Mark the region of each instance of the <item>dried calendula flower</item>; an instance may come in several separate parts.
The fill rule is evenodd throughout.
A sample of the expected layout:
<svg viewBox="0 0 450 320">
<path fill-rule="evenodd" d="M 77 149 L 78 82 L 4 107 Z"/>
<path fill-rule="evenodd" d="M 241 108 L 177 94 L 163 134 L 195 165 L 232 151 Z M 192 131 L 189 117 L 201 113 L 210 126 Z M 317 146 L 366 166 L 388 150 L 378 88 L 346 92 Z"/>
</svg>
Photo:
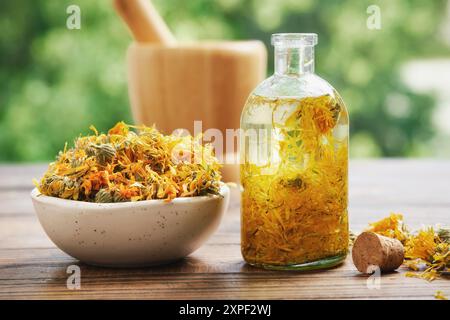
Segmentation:
<svg viewBox="0 0 450 320">
<path fill-rule="evenodd" d="M 95 202 L 100 203 L 108 203 L 113 202 L 113 198 L 110 191 L 105 189 L 100 189 L 97 193 L 95 197 Z"/>
<path fill-rule="evenodd" d="M 92 147 L 96 150 L 95 152 L 97 159 L 97 160 L 101 165 L 105 165 L 107 163 L 112 161 L 116 154 L 116 151 L 114 147 L 110 144 L 101 144 L 99 145 L 92 145 Z"/>
<path fill-rule="evenodd" d="M 211 194 L 219 194 L 220 184 L 220 166 L 211 145 L 201 145 L 200 139 L 189 136 L 163 135 L 156 128 L 143 126 L 133 127 L 120 121 L 105 134 L 101 134 L 91 125 L 94 135 L 80 137 L 75 140 L 74 147 L 68 150 L 67 146 L 60 152 L 55 162 L 50 164 L 48 170 L 37 185 L 40 192 L 45 195 L 75 200 L 94 202 L 117 202 L 162 199 L 169 201 L 177 197 L 190 197 Z M 137 129 L 137 133 L 129 129 Z"/>
<path fill-rule="evenodd" d="M 121 194 L 122 193 L 118 190 L 114 190 L 112 193 L 112 201 L 115 202 L 126 202 L 127 200 L 127 198 Z"/>
<path fill-rule="evenodd" d="M 349 246 L 352 246 L 354 243 L 357 237 L 357 235 L 351 230 L 349 230 Z"/>
<path fill-rule="evenodd" d="M 390 216 L 373 223 L 370 223 L 370 227 L 365 231 L 370 231 L 387 237 L 394 238 L 398 240 L 404 244 L 404 243 L 408 237 L 408 232 L 406 227 L 403 222 L 403 215 L 396 213 L 391 213 Z"/>
<path fill-rule="evenodd" d="M 406 250 L 405 254 L 406 258 L 413 259 L 419 259 L 427 261 L 431 261 L 436 250 L 436 245 L 435 238 L 436 236 L 433 228 L 427 228 L 429 229 L 419 231 L 417 235 L 409 237 L 406 242 Z"/>
<path fill-rule="evenodd" d="M 445 242 L 450 243 L 450 226 L 442 226 L 438 229 L 437 233 L 440 239 Z"/>
<path fill-rule="evenodd" d="M 421 230 L 416 234 L 410 236 L 406 242 L 405 247 L 405 257 L 410 260 L 415 262 L 416 270 L 420 270 L 419 264 L 425 265 L 425 270 L 418 275 L 424 279 L 431 281 L 439 277 L 444 272 L 448 271 L 450 264 L 450 244 L 442 241 L 432 227 Z"/>
<path fill-rule="evenodd" d="M 448 274 L 450 267 L 450 243 L 448 242 L 449 230 L 446 226 L 436 229 L 432 227 L 423 228 L 414 233 L 409 233 L 406 228 L 403 222 L 403 216 L 400 214 L 391 214 L 390 216 L 379 221 L 371 224 L 369 230 L 389 237 L 398 239 L 403 243 L 405 250 L 405 260 L 404 265 L 415 272 L 408 272 L 405 276 L 421 278 L 430 281 L 434 280 L 444 275 Z"/>
<path fill-rule="evenodd" d="M 440 290 L 436 291 L 436 292 L 434 296 L 436 299 L 443 300 L 448 300 L 448 299 L 441 290 Z"/>
</svg>

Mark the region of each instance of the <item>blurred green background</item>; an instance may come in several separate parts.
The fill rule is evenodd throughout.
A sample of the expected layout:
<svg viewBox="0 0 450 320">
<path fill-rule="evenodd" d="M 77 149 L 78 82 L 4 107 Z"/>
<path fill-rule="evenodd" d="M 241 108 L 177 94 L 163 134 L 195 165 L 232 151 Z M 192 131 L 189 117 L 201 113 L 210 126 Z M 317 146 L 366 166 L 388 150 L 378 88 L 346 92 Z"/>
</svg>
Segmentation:
<svg viewBox="0 0 450 320">
<path fill-rule="evenodd" d="M 272 69 L 273 52 L 269 42 L 271 33 L 280 32 L 314 32 L 319 34 L 319 44 L 316 48 L 316 72 L 338 88 L 349 108 L 351 117 L 351 157 L 403 156 L 408 157 L 450 157 L 450 104 L 448 95 L 440 84 L 448 84 L 450 48 L 449 2 L 445 1 L 400 0 L 385 1 L 249 0 L 154 0 L 155 5 L 179 40 L 226 39 L 259 39 L 265 42 L 269 50 L 269 75 Z M 55 1 L 39 0 L 1 0 L 0 9 L 0 162 L 42 161 L 52 159 L 65 143 L 81 133 L 87 133 L 91 123 L 103 132 L 120 119 L 131 123 L 125 69 L 125 56 L 131 37 L 121 20 L 117 17 L 109 0 L 96 1 L 88 0 Z M 81 7 L 81 30 L 67 30 L 66 25 L 66 9 L 71 3 Z M 378 5 L 381 10 L 381 30 L 369 30 L 366 25 L 368 5 Z"/>
</svg>

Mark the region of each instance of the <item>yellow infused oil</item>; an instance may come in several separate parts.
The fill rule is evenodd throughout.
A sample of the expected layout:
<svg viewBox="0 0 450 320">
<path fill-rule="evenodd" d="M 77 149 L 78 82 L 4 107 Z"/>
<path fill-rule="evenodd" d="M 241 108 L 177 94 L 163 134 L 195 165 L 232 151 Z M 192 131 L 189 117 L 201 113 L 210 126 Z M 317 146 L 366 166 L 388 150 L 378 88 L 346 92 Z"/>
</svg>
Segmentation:
<svg viewBox="0 0 450 320">
<path fill-rule="evenodd" d="M 310 269 L 326 267 L 339 263 L 345 258 L 348 248 L 347 184 L 348 180 L 348 115 L 345 107 L 337 92 L 313 97 L 267 97 L 254 94 L 249 97 L 241 118 L 241 181 L 243 188 L 241 207 L 241 247 L 244 259 L 250 264 L 264 267 L 288 269 Z"/>
</svg>

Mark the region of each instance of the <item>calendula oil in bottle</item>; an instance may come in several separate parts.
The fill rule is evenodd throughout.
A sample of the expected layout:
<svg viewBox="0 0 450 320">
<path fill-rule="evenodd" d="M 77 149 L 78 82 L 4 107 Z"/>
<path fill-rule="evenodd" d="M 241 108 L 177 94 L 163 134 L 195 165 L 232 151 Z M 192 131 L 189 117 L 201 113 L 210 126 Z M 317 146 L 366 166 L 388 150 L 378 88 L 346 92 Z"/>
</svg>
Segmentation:
<svg viewBox="0 0 450 320">
<path fill-rule="evenodd" d="M 275 73 L 259 85 L 249 97 L 241 115 L 240 172 L 243 189 L 241 203 L 241 251 L 246 262 L 252 265 L 272 269 L 310 270 L 330 267 L 340 263 L 346 258 L 349 237 L 347 204 L 348 192 L 348 141 L 349 123 L 347 110 L 337 91 L 327 82 L 314 73 L 314 47 L 317 43 L 317 34 L 290 33 L 272 35 L 272 43 L 275 48 Z"/>
</svg>

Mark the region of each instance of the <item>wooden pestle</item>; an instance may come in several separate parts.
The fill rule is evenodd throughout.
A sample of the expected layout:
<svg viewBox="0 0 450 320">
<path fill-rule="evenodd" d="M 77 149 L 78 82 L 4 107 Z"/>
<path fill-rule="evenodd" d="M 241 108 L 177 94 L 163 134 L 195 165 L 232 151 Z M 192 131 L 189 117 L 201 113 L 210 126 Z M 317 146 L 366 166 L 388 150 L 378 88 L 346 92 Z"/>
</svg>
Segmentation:
<svg viewBox="0 0 450 320">
<path fill-rule="evenodd" d="M 176 45 L 176 39 L 170 31 L 167 26 L 150 1 L 142 0 L 114 0 L 114 6 L 117 12 L 127 24 L 137 42 L 153 43 L 167 46 Z"/>
</svg>

